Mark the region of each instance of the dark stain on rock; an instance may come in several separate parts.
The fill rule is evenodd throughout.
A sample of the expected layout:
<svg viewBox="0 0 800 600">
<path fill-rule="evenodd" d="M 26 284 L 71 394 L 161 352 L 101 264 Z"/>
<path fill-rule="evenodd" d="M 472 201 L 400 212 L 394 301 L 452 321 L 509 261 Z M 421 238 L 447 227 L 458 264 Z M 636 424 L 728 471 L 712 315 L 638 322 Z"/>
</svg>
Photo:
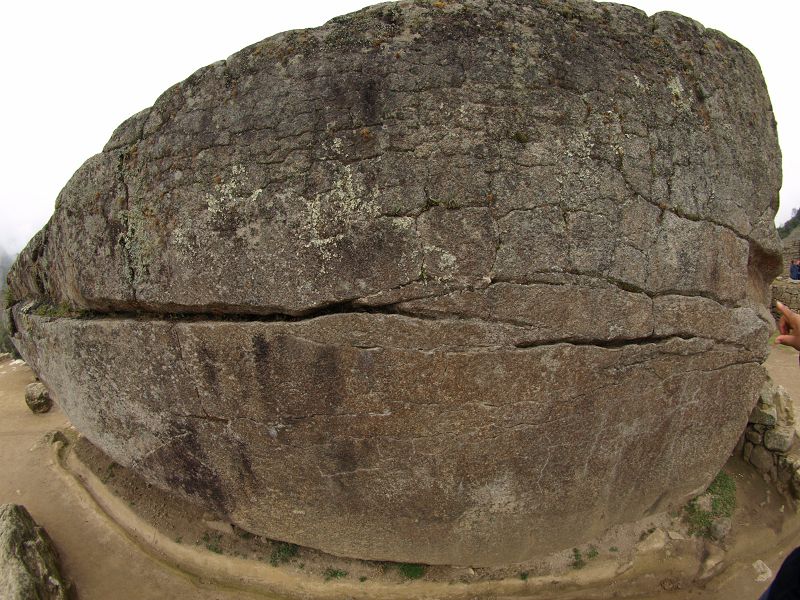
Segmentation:
<svg viewBox="0 0 800 600">
<path fill-rule="evenodd" d="M 162 458 L 166 474 L 166 482 L 170 487 L 180 490 L 188 497 L 197 499 L 207 506 L 222 514 L 226 514 L 228 501 L 224 489 L 224 485 L 217 474 L 207 463 L 208 458 L 203 448 L 204 444 L 200 440 L 196 425 L 190 421 L 174 422 L 170 424 L 170 436 L 175 437 L 179 436 L 179 443 L 171 444 L 170 448 L 171 452 Z M 209 445 L 209 440 L 205 440 L 205 445 Z"/>
<path fill-rule="evenodd" d="M 218 362 L 205 344 L 200 344 L 197 352 L 197 356 L 203 375 L 204 379 L 209 386 L 216 391 L 218 387 L 217 366 Z"/>
<path fill-rule="evenodd" d="M 248 447 L 245 443 L 240 440 L 236 440 L 234 444 L 236 455 L 238 459 L 236 465 L 236 469 L 240 483 L 253 482 L 256 478 L 254 473 L 251 459 L 250 459 Z"/>
<path fill-rule="evenodd" d="M 361 105 L 366 123 L 374 123 L 378 118 L 379 112 L 379 103 L 380 94 L 375 81 L 371 79 L 365 83 L 361 89 Z"/>
<path fill-rule="evenodd" d="M 272 388 L 271 377 L 271 354 L 272 354 L 270 342 L 261 334 L 257 334 L 253 337 L 252 348 L 253 358 L 255 374 L 260 385 L 262 397 L 267 397 L 266 391 Z"/>
</svg>

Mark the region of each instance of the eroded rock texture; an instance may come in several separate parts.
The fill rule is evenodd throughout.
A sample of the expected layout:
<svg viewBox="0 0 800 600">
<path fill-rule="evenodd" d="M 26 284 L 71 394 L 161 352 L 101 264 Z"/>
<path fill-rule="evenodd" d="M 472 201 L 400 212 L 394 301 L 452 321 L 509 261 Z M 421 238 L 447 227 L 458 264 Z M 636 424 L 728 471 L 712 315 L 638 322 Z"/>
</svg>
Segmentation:
<svg viewBox="0 0 800 600">
<path fill-rule="evenodd" d="M 772 223 L 780 185 L 780 158 L 771 106 L 756 60 L 738 44 L 681 16 L 589 2 L 477 0 L 386 4 L 336 19 L 319 29 L 277 35 L 195 73 L 120 126 L 102 152 L 89 159 L 62 191 L 51 223 L 34 238 L 11 272 L 15 342 L 77 427 L 117 461 L 261 534 L 349 556 L 413 562 L 498 565 L 574 545 L 615 524 L 672 506 L 709 481 L 732 449 L 759 394 L 767 335 L 767 283 L 780 268 L 780 247 Z"/>
<path fill-rule="evenodd" d="M 58 555 L 47 532 L 35 522 L 24 506 L 13 504 L 2 504 L 0 508 L 0 594 L 4 600 L 66 600 L 72 596 L 72 587 L 60 572 Z"/>
</svg>

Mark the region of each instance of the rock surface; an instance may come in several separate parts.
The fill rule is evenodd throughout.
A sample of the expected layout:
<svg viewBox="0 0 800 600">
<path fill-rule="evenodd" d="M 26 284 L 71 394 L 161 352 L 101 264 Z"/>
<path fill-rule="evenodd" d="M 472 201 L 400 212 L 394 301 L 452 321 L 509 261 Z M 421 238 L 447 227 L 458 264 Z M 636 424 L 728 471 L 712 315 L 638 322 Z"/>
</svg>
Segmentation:
<svg viewBox="0 0 800 600">
<path fill-rule="evenodd" d="M 735 41 L 670 12 L 652 16 L 622 5 L 556 1 L 476 1 L 466 2 L 403 2 L 368 8 L 315 29 L 278 35 L 200 70 L 120 126 L 101 153 L 89 159 L 63 189 L 49 225 L 32 240 L 11 271 L 14 342 L 76 426 L 117 461 L 260 534 L 349 556 L 410 562 L 498 566 L 574 545 L 609 527 L 682 502 L 716 473 L 743 430 L 761 387 L 768 329 L 768 283 L 780 268 L 780 245 L 772 223 L 780 181 L 780 158 L 771 107 L 756 60 Z"/>
<path fill-rule="evenodd" d="M 46 387 L 40 382 L 34 382 L 25 387 L 25 401 L 30 410 L 35 413 L 46 413 L 52 408 L 52 400 Z"/>
<path fill-rule="evenodd" d="M 0 596 L 5 600 L 65 600 L 70 597 L 68 583 L 62 578 L 58 565 L 58 556 L 46 532 L 36 524 L 26 509 L 22 505 L 5 504 L 0 507 Z"/>
</svg>

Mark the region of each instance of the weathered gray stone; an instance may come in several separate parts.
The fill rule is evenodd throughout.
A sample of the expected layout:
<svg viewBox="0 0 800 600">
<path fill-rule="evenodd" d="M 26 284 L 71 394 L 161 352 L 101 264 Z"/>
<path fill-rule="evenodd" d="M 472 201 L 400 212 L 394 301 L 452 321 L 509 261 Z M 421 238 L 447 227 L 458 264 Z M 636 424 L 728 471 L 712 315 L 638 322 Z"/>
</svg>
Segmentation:
<svg viewBox="0 0 800 600">
<path fill-rule="evenodd" d="M 748 429 L 745 435 L 747 441 L 757 445 L 761 443 L 764 439 L 764 435 L 752 429 Z"/>
<path fill-rule="evenodd" d="M 444 5 L 406 2 L 369 8 L 317 29 L 278 35 L 197 72 L 119 127 L 101 154 L 89 159 L 64 188 L 50 224 L 33 239 L 12 269 L 15 342 L 78 428 L 116 460 L 256 533 L 345 555 L 382 560 L 479 565 L 506 564 L 575 545 L 617 524 L 679 503 L 717 472 L 742 432 L 764 378 L 767 283 L 780 268 L 780 247 L 772 222 L 781 178 L 774 120 L 758 64 L 746 50 L 721 34 L 675 14 L 647 15 L 629 7 L 588 2 L 478 0 Z"/>
<path fill-rule="evenodd" d="M 778 418 L 778 422 L 784 425 L 794 425 L 795 423 L 794 405 L 790 396 L 783 386 L 777 385 L 775 386 L 774 401 Z"/>
<path fill-rule="evenodd" d="M 777 412 L 775 406 L 766 406 L 759 403 L 758 405 L 753 408 L 749 418 L 749 423 L 771 427 L 777 423 Z"/>
<path fill-rule="evenodd" d="M 768 429 L 764 434 L 764 444 L 768 450 L 785 453 L 789 451 L 793 445 L 795 434 L 794 426 L 785 426 L 781 425 L 772 429 Z"/>
<path fill-rule="evenodd" d="M 774 458 L 772 453 L 763 446 L 755 446 L 752 451 L 749 458 L 750 463 L 758 470 L 763 473 L 770 473 L 774 466 Z"/>
<path fill-rule="evenodd" d="M 25 393 L 25 401 L 30 410 L 35 413 L 46 413 L 52 408 L 52 400 L 46 387 L 40 382 L 35 382 L 26 386 Z"/>
<path fill-rule="evenodd" d="M 0 507 L 0 596 L 5 600 L 66 600 L 69 596 L 69 583 L 61 576 L 58 564 L 58 556 L 49 537 L 43 528 L 39 527 L 22 505 L 5 504 Z"/>
<path fill-rule="evenodd" d="M 768 378 L 764 383 L 761 390 L 760 389 L 758 406 L 765 407 L 771 407 L 775 406 L 774 397 L 775 397 L 776 387 L 771 378 Z"/>
<path fill-rule="evenodd" d="M 710 531 L 711 538 L 718 541 L 723 541 L 730 533 L 732 526 L 732 520 L 727 517 L 718 517 L 711 522 Z"/>
<path fill-rule="evenodd" d="M 756 573 L 755 582 L 763 582 L 770 581 L 773 575 L 771 569 L 761 560 L 757 560 L 751 565 Z"/>
<path fill-rule="evenodd" d="M 754 445 L 752 442 L 747 442 L 744 444 L 743 453 L 743 459 L 749 463 L 750 459 Z"/>
<path fill-rule="evenodd" d="M 757 406 L 764 407 L 774 407 L 776 414 L 777 422 L 783 425 L 793 425 L 795 421 L 793 404 L 791 399 L 785 388 L 774 383 L 770 378 L 766 380 L 759 395 L 759 402 Z M 765 424 L 770 425 L 770 423 Z"/>
<path fill-rule="evenodd" d="M 764 435 L 754 430 L 747 430 L 745 434 L 746 439 L 753 444 L 758 445 L 762 443 Z"/>
</svg>

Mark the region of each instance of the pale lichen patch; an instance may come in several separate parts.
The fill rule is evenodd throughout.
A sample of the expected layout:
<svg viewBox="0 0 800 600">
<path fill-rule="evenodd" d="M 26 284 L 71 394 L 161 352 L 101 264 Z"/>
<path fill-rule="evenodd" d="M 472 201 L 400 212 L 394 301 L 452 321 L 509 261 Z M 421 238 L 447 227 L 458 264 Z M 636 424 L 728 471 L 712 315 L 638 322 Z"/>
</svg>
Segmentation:
<svg viewBox="0 0 800 600">
<path fill-rule="evenodd" d="M 672 95 L 672 102 L 675 107 L 687 111 L 691 109 L 690 104 L 685 94 L 685 90 L 680 80 L 677 76 L 672 76 L 667 83 L 667 87 Z"/>
<path fill-rule="evenodd" d="M 337 175 L 330 190 L 316 194 L 313 198 L 305 200 L 305 215 L 307 242 L 304 247 L 317 249 L 323 259 L 328 260 L 337 256 L 336 251 L 330 247 L 344 238 L 353 225 L 376 218 L 380 215 L 380 209 L 374 198 L 376 190 L 368 190 L 363 180 L 363 175 L 354 171 L 352 165 L 344 165 Z"/>
</svg>

